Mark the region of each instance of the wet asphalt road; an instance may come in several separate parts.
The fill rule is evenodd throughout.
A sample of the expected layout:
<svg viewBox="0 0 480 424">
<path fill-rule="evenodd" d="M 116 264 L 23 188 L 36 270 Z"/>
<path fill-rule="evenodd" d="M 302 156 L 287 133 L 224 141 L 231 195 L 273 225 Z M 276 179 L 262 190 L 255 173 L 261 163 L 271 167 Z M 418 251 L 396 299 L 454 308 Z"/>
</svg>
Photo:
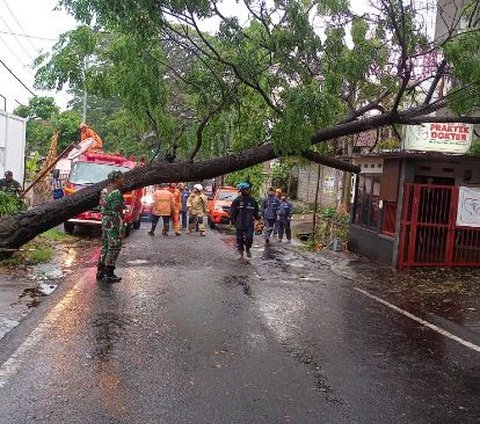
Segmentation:
<svg viewBox="0 0 480 424">
<path fill-rule="evenodd" d="M 242 264 L 234 259 L 232 236 L 209 232 L 207 237 L 148 238 L 143 228 L 129 237 L 119 263 L 119 273 L 125 278 L 121 283 L 109 286 L 95 282 L 94 256 L 82 265 L 69 281 L 0 342 L 0 424 L 31 423 L 337 423 L 480 423 L 480 354 L 459 344 L 352 290 L 352 285 L 320 265 L 311 263 L 291 246 L 274 245 L 267 250 L 257 244 L 251 264 Z"/>
</svg>

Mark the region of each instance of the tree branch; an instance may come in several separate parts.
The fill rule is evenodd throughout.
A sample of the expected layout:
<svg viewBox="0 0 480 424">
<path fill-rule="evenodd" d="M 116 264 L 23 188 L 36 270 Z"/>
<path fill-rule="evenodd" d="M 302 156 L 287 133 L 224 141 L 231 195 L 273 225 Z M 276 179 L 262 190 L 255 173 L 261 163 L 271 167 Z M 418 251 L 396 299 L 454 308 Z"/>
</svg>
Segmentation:
<svg viewBox="0 0 480 424">
<path fill-rule="evenodd" d="M 225 98 L 221 103 L 204 118 L 197 129 L 196 136 L 197 140 L 196 141 L 196 145 L 194 149 L 189 158 L 189 162 L 192 163 L 195 157 L 199 151 L 203 143 L 203 132 L 206 126 L 212 117 L 218 113 L 219 113 L 225 103 Z"/>
<path fill-rule="evenodd" d="M 359 166 L 351 164 L 351 163 L 334 158 L 322 155 L 316 152 L 312 151 L 305 151 L 300 155 L 304 158 L 316 163 L 326 166 L 344 171 L 353 173 L 357 174 L 360 173 L 361 169 Z"/>
<path fill-rule="evenodd" d="M 385 90 L 377 99 L 358 109 L 354 111 L 343 120 L 339 123 L 345 123 L 353 121 L 358 118 L 362 116 L 366 113 L 372 110 L 378 110 L 383 113 L 386 109 L 382 106 L 380 104 L 383 100 L 391 94 L 390 90 Z"/>
<path fill-rule="evenodd" d="M 447 63 L 445 59 L 443 59 L 439 66 L 438 65 L 437 71 L 430 87 L 423 103 L 423 107 L 429 104 L 434 94 L 438 84 L 444 73 Z"/>
</svg>

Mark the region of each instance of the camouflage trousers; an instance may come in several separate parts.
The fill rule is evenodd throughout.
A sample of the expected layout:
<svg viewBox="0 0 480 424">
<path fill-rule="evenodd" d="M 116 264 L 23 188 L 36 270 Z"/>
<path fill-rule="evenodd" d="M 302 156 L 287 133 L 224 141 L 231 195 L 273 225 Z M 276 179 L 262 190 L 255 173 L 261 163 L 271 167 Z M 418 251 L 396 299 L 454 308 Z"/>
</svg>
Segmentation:
<svg viewBox="0 0 480 424">
<path fill-rule="evenodd" d="M 119 229 L 115 227 L 111 228 L 102 228 L 102 247 L 100 255 L 98 264 L 105 266 L 115 266 L 118 257 L 121 249 L 122 243 Z"/>
</svg>

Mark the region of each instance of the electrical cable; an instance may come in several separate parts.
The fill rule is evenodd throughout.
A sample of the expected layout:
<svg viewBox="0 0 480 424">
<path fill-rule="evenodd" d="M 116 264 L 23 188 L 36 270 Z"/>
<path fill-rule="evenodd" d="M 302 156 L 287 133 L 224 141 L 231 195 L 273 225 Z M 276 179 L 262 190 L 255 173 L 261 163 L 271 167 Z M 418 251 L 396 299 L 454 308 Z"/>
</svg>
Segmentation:
<svg viewBox="0 0 480 424">
<path fill-rule="evenodd" d="M 23 34 L 26 34 L 26 32 L 22 25 L 21 25 L 19 21 L 10 7 L 6 0 L 2 0 L 11 15 L 17 24 L 19 28 L 23 31 Z M 28 37 L 27 40 L 30 44 L 34 51 L 36 52 L 39 50 L 38 49 Z"/>
<path fill-rule="evenodd" d="M 37 95 L 20 79 L 5 63 L 1 58 L 0 60 L 0 64 L 2 64 L 9 73 L 26 89 L 32 96 L 37 97 Z"/>
<path fill-rule="evenodd" d="M 56 39 L 37 36 L 25 34 L 11 32 L 5 31 L 0 30 L 0 34 L 10 35 L 23 37 L 28 38 L 36 39 L 46 41 L 56 41 Z"/>
<path fill-rule="evenodd" d="M 21 42 L 18 37 L 14 36 L 14 37 L 18 44 L 29 58 L 30 58 L 32 62 L 34 62 L 34 58 L 32 56 L 27 50 Z M 2 16 L 0 13 L 0 19 L 9 31 L 13 32 L 12 28 L 9 25 Z"/>
<path fill-rule="evenodd" d="M 16 53 L 6 41 L 1 37 L 0 38 L 0 42 L 9 50 L 12 55 L 23 68 L 26 69 L 31 76 L 34 77 L 34 75 L 32 72 L 24 62 Z"/>
</svg>

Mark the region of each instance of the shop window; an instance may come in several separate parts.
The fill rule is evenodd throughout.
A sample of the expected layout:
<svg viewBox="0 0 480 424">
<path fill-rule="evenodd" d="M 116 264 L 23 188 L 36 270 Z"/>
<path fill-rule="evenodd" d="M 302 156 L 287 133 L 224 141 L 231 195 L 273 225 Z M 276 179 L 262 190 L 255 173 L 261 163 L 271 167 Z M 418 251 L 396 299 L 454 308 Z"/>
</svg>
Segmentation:
<svg viewBox="0 0 480 424">
<path fill-rule="evenodd" d="M 358 190 L 355 202 L 355 210 L 354 223 L 363 226 L 376 230 L 378 226 L 379 204 L 379 200 L 381 181 L 381 175 L 358 175 L 359 181 Z"/>
</svg>

